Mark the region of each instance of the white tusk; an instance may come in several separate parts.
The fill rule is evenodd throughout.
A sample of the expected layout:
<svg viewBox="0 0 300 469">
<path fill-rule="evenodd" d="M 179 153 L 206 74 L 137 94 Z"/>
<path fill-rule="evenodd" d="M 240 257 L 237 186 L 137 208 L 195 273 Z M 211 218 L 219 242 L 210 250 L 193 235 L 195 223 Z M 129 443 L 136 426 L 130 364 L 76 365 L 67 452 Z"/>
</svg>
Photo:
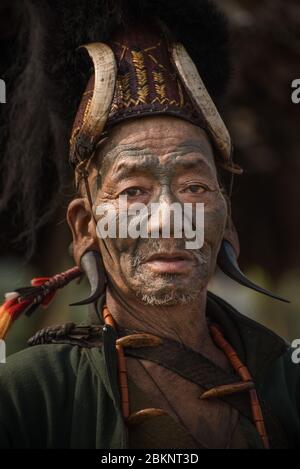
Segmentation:
<svg viewBox="0 0 300 469">
<path fill-rule="evenodd" d="M 218 148 L 226 162 L 230 162 L 231 160 L 232 147 L 230 135 L 219 113 L 206 88 L 201 78 L 195 65 L 183 45 L 179 43 L 174 43 L 172 47 L 172 56 L 174 64 L 190 97 L 201 113 L 205 121 L 208 130 L 217 148 Z"/>
<path fill-rule="evenodd" d="M 110 110 L 114 94 L 117 72 L 117 66 L 114 54 L 111 48 L 105 44 L 101 43 L 93 43 L 81 46 L 86 49 L 93 62 L 95 74 L 95 78 L 93 94 L 91 101 L 86 113 L 83 124 L 76 137 L 77 139 L 81 134 L 89 138 L 91 143 L 94 143 L 100 136 L 106 124 Z"/>
</svg>

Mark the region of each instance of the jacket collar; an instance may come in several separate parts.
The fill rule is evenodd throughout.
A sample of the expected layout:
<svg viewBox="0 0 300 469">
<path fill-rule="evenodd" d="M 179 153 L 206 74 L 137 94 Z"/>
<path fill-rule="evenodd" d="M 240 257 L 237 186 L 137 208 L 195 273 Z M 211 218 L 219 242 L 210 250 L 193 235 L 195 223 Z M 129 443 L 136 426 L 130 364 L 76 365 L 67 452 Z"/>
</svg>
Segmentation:
<svg viewBox="0 0 300 469">
<path fill-rule="evenodd" d="M 273 362 L 287 351 L 289 345 L 286 341 L 270 330 L 251 319 L 241 314 L 225 301 L 212 293 L 208 291 L 206 313 L 209 321 L 217 323 L 222 328 L 224 335 L 228 341 L 236 351 L 239 357 L 247 367 L 255 380 L 261 379 L 269 367 Z"/>
</svg>

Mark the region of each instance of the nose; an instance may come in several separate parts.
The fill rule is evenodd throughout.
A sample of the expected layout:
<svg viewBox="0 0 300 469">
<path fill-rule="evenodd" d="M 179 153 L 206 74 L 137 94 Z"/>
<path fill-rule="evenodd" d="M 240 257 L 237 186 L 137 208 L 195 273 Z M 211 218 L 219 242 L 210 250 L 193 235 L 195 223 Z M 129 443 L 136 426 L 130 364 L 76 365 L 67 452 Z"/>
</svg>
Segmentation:
<svg viewBox="0 0 300 469">
<path fill-rule="evenodd" d="M 163 186 L 158 196 L 151 204 L 147 227 L 149 236 L 153 238 L 160 238 L 158 237 L 168 238 L 172 237 L 179 238 L 183 238 L 183 206 L 172 192 L 168 186 Z"/>
</svg>

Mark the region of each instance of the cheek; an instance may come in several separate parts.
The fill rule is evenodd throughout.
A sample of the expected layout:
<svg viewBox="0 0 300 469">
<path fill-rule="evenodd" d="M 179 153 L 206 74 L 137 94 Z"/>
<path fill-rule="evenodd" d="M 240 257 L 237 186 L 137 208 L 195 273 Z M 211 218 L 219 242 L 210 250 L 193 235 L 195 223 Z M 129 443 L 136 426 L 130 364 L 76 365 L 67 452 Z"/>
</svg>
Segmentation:
<svg viewBox="0 0 300 469">
<path fill-rule="evenodd" d="M 208 244 L 210 244 L 213 250 L 219 247 L 219 245 L 223 236 L 226 224 L 227 214 L 227 206 L 224 198 L 221 193 L 214 197 L 213 203 L 209 203 L 205 205 L 205 217 L 204 221 L 205 239 Z"/>
<path fill-rule="evenodd" d="M 129 238 L 122 238 L 118 237 L 118 230 L 120 213 L 119 212 L 119 201 L 113 198 L 110 193 L 106 193 L 103 189 L 98 194 L 95 204 L 95 209 L 103 204 L 108 204 L 113 210 L 113 217 L 115 220 L 116 232 L 116 236 L 109 236 L 103 239 L 98 236 L 98 242 L 105 268 L 114 284 L 121 290 L 126 290 L 126 277 L 131 274 L 132 254 L 134 251 L 137 240 Z M 97 224 L 101 221 L 105 223 L 104 216 L 97 215 Z"/>
<path fill-rule="evenodd" d="M 126 293 L 127 289 L 126 284 L 127 286 L 126 278 L 128 275 L 129 270 L 124 261 L 128 256 L 126 254 L 126 248 L 121 241 L 116 239 L 107 238 L 105 239 L 99 239 L 99 245 L 105 269 L 108 276 L 110 282 L 120 291 Z"/>
<path fill-rule="evenodd" d="M 128 274 L 131 264 L 132 253 L 134 252 L 136 244 L 138 240 L 127 237 L 127 238 L 118 237 L 119 215 L 116 210 L 116 218 L 115 216 L 116 225 L 115 236 L 109 236 L 103 239 L 99 237 L 98 239 L 100 249 L 103 259 L 106 270 L 111 273 L 111 277 L 114 278 L 121 277 L 123 272 L 124 273 Z M 103 217 L 100 217 L 98 222 L 103 221 Z"/>
</svg>

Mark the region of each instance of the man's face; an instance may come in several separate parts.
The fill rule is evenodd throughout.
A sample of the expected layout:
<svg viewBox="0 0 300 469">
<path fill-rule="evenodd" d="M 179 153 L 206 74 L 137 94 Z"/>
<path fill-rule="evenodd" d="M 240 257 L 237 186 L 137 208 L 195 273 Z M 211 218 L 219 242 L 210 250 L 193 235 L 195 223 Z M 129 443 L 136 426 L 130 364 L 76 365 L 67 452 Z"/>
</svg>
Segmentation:
<svg viewBox="0 0 300 469">
<path fill-rule="evenodd" d="M 119 201 L 120 196 L 127 196 L 127 205 L 142 203 L 149 207 L 154 203 L 171 204 L 175 202 L 192 204 L 194 217 L 197 203 L 203 203 L 205 219 L 204 232 L 204 246 L 200 249 L 186 249 L 186 239 L 175 238 L 171 229 L 169 238 L 115 238 L 97 239 L 110 282 L 122 295 L 134 294 L 147 304 L 168 305 L 188 302 L 195 299 L 206 286 L 215 268 L 216 260 L 227 219 L 227 206 L 219 185 L 211 146 L 205 132 L 201 129 L 180 119 L 166 116 L 157 116 L 126 122 L 115 127 L 108 141 L 102 150 L 90 178 L 90 183 L 94 193 L 94 209 L 101 204 L 108 203 L 114 205 L 117 220 L 120 214 Z"/>
</svg>

